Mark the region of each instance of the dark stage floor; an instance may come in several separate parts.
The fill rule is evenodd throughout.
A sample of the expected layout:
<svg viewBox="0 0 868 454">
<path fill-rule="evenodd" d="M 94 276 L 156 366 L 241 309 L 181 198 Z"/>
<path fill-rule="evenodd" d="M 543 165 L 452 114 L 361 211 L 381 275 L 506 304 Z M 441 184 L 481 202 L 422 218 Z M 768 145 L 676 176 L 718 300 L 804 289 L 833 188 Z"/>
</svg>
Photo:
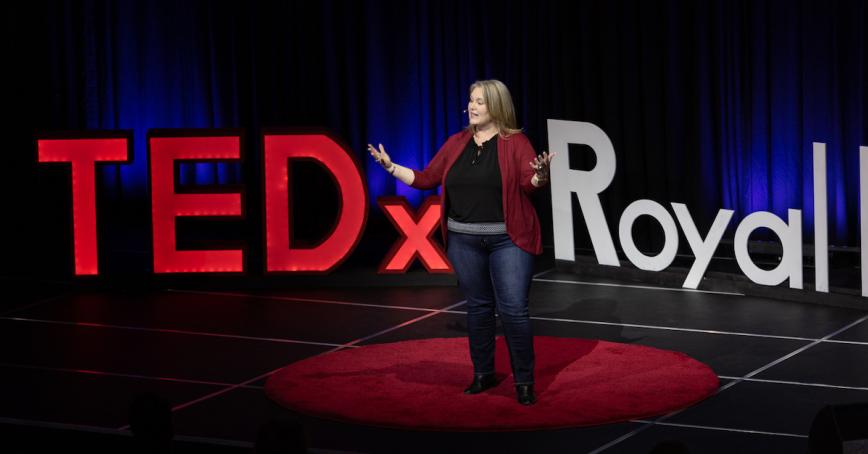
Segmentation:
<svg viewBox="0 0 868 454">
<path fill-rule="evenodd" d="M 152 391 L 168 399 L 174 411 L 175 432 L 188 451 L 249 452 L 263 422 L 288 416 L 286 411 L 267 400 L 262 389 L 267 374 L 291 362 L 337 348 L 410 339 L 464 335 L 463 297 L 458 288 L 447 286 L 378 287 L 300 287 L 278 290 L 205 290 L 155 289 L 144 291 L 96 290 L 100 287 L 4 278 L 5 295 L 16 295 L 15 304 L 0 315 L 2 388 L 0 423 L 21 452 L 27 452 L 26 439 L 45 440 L 45 434 L 72 442 L 112 444 L 111 438 L 124 438 L 128 405 L 138 392 Z M 586 278 L 540 266 L 532 288 L 531 305 L 535 334 L 600 339 L 681 351 L 710 365 L 721 377 L 719 393 L 681 412 L 647 420 L 587 428 L 526 433 L 412 433 L 308 420 L 314 452 L 571 452 L 645 453 L 661 440 L 682 440 L 693 453 L 807 453 L 807 436 L 813 416 L 825 404 L 868 402 L 868 312 L 726 294 L 659 288 Z"/>
</svg>

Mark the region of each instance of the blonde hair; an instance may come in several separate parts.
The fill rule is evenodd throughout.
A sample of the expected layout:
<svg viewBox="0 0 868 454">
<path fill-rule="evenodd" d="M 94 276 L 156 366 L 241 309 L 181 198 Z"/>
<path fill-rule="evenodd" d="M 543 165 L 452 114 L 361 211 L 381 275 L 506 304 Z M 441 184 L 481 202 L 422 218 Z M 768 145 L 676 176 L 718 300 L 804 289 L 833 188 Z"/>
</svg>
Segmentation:
<svg viewBox="0 0 868 454">
<path fill-rule="evenodd" d="M 499 134 L 505 138 L 513 134 L 521 132 L 521 128 L 517 126 L 515 111 L 511 95 L 505 84 L 495 79 L 489 80 L 480 80 L 473 83 L 468 90 L 471 94 L 475 88 L 482 88 L 483 92 L 483 99 L 487 107 L 488 112 L 499 131 Z M 472 132 L 476 133 L 475 126 L 468 124 L 468 129 Z"/>
</svg>

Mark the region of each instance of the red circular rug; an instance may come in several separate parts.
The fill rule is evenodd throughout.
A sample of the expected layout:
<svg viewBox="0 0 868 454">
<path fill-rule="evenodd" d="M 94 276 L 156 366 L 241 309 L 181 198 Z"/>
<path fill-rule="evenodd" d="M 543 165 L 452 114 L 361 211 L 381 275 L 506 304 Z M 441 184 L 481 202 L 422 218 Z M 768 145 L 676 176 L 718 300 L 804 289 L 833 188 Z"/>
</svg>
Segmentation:
<svg viewBox="0 0 868 454">
<path fill-rule="evenodd" d="M 594 425 L 664 414 L 687 406 L 712 394 L 718 388 L 718 378 L 711 368 L 681 353 L 642 346 L 581 339 L 535 336 L 536 365 L 535 388 L 538 402 L 528 408 L 517 403 L 504 339 L 498 336 L 496 351 L 498 386 L 476 395 L 462 394 L 472 377 L 467 338 L 440 338 L 371 345 L 324 354 L 288 365 L 270 376 L 265 389 L 271 399 L 299 413 L 346 422 L 403 429 L 458 431 L 492 431 L 550 429 Z"/>
</svg>

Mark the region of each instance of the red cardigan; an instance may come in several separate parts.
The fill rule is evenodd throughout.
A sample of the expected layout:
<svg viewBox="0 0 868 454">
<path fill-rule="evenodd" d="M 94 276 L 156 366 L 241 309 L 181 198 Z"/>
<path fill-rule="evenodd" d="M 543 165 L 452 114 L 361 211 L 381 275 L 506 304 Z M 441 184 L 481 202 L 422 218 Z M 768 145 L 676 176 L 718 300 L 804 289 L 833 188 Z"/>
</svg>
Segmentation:
<svg viewBox="0 0 868 454">
<path fill-rule="evenodd" d="M 538 255 L 542 253 L 540 223 L 529 195 L 539 189 L 530 182 L 535 172 L 529 164 L 537 156 L 525 134 L 517 133 L 506 138 L 498 137 L 497 145 L 499 165 L 501 171 L 504 218 L 508 235 L 517 246 L 531 254 Z M 447 216 L 445 180 L 447 173 L 465 148 L 472 135 L 470 131 L 465 129 L 448 138 L 434 157 L 423 171 L 413 170 L 415 178 L 411 186 L 418 189 L 431 189 L 442 184 L 441 232 L 445 246 L 447 239 Z"/>
</svg>

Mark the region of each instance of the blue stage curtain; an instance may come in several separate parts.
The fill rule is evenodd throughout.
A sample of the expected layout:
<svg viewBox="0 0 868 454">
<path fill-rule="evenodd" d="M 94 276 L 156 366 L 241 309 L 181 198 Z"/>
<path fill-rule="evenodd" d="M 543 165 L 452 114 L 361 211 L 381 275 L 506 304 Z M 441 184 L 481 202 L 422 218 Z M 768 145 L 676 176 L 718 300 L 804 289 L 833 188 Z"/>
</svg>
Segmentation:
<svg viewBox="0 0 868 454">
<path fill-rule="evenodd" d="M 446 138 L 464 127 L 467 87 L 476 79 L 499 78 L 512 89 L 520 122 L 539 151 L 546 149 L 546 118 L 590 121 L 602 127 L 614 141 L 619 168 L 612 186 L 602 196 L 612 229 L 625 206 L 637 198 L 687 203 L 702 229 L 707 228 L 719 207 L 736 210 L 733 224 L 753 211 L 768 210 L 785 218 L 787 208 L 803 209 L 806 243 L 813 240 L 812 141 L 827 143 L 831 243 L 858 245 L 858 146 L 868 144 L 866 107 L 866 10 L 864 2 L 819 0 L 617 1 L 550 2 L 422 0 L 418 1 L 217 2 L 207 1 L 61 1 L 37 12 L 19 12 L 24 25 L 12 27 L 7 39 L 32 40 L 36 70 L 49 72 L 33 90 L 50 90 L 53 95 L 34 125 L 40 129 L 133 129 L 135 137 L 135 161 L 104 174 L 104 183 L 121 197 L 145 198 L 146 182 L 145 138 L 148 128 L 242 127 L 247 132 L 245 165 L 203 164 L 182 168 L 182 183 L 236 183 L 258 176 L 259 130 L 268 126 L 325 127 L 341 137 L 363 163 L 372 203 L 381 195 L 400 194 L 416 204 L 435 191 L 420 192 L 396 183 L 364 151 L 367 142 L 382 142 L 399 164 L 422 169 Z"/>
</svg>

